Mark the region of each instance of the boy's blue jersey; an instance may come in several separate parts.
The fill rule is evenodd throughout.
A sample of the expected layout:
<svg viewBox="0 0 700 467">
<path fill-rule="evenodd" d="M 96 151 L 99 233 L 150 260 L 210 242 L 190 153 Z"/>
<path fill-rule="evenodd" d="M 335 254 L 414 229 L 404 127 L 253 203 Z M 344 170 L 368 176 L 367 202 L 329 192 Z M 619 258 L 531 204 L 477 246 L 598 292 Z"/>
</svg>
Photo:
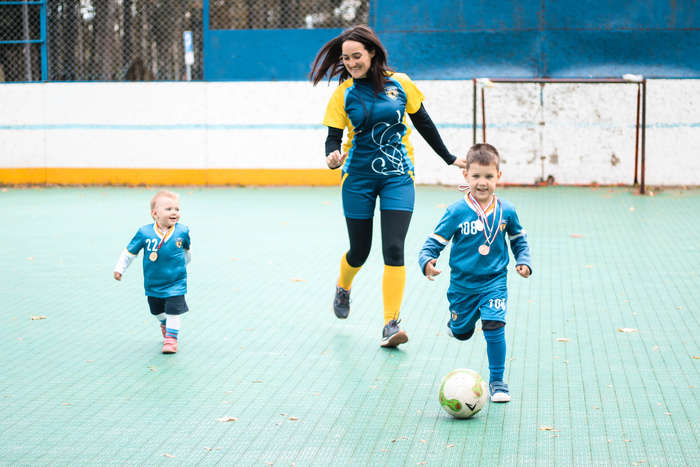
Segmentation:
<svg viewBox="0 0 700 467">
<path fill-rule="evenodd" d="M 409 141 L 410 129 L 406 123 L 407 113 L 414 113 L 419 110 L 424 97 L 407 75 L 400 73 L 394 73 L 387 77 L 387 82 L 381 92 L 376 94 L 369 79 L 349 79 L 340 84 L 331 97 L 323 121 L 323 125 L 341 129 L 348 128 L 348 138 L 342 149 L 349 154 L 342 170 L 344 174 L 380 177 L 402 175 L 414 175 L 413 148 Z"/>
<path fill-rule="evenodd" d="M 162 245 L 157 249 L 163 237 L 154 224 L 149 224 L 141 227 L 127 246 L 127 251 L 133 255 L 137 255 L 142 248 L 144 249 L 143 268 L 145 295 L 154 297 L 163 298 L 187 294 L 187 281 L 186 262 L 184 250 L 190 250 L 190 241 L 189 228 L 183 224 L 177 223 L 170 231 L 166 232 Z M 156 261 L 150 261 L 149 256 L 154 252 L 158 253 Z"/>
<path fill-rule="evenodd" d="M 497 208 L 492 208 L 487 214 L 488 225 L 496 224 L 501 219 L 495 239 L 491 245 L 489 255 L 481 255 L 477 249 L 486 242 L 484 230 L 478 230 L 479 216 L 466 197 L 450 205 L 434 231 L 426 241 L 419 254 L 419 263 L 423 274 L 428 261 L 439 257 L 440 253 L 452 239 L 452 244 L 449 263 L 451 271 L 450 287 L 448 291 L 469 294 L 495 286 L 505 285 L 506 277 L 506 270 L 509 260 L 506 238 L 507 233 L 517 265 L 526 264 L 532 272 L 530 252 L 526 237 L 526 232 L 520 224 L 514 205 L 504 200 L 492 204 Z"/>
</svg>

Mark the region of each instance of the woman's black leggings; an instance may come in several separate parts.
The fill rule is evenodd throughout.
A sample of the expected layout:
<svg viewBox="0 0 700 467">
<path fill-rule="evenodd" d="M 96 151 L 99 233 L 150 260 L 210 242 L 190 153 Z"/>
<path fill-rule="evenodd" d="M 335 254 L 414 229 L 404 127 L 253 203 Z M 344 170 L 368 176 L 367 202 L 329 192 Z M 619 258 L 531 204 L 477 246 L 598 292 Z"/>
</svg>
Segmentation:
<svg viewBox="0 0 700 467">
<path fill-rule="evenodd" d="M 412 214 L 411 211 L 381 210 L 381 227 L 383 256 L 385 265 L 394 266 L 404 266 L 404 244 Z M 346 256 L 349 266 L 358 267 L 363 265 L 369 256 L 372 240 L 373 219 L 354 219 L 346 218 L 347 227 L 350 244 L 350 248 Z"/>
</svg>

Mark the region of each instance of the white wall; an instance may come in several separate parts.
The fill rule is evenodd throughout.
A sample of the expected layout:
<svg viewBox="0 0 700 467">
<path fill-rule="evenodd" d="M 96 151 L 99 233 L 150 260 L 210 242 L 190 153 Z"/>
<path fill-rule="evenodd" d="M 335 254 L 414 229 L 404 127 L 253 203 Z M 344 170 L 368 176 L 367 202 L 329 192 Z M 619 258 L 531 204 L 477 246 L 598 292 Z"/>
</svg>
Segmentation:
<svg viewBox="0 0 700 467">
<path fill-rule="evenodd" d="M 117 168 L 133 167 L 200 168 L 324 168 L 325 127 L 319 126 L 329 97 L 336 84 L 313 86 L 304 82 L 152 83 L 87 83 L 7 84 L 0 87 L 0 168 L 73 167 Z M 487 140 L 501 150 L 505 183 L 528 183 L 550 175 L 561 184 L 630 184 L 633 179 L 635 133 L 636 85 L 528 84 L 496 84 L 486 90 Z M 650 80 L 647 88 L 646 183 L 650 185 L 700 185 L 700 80 Z M 457 155 L 464 155 L 472 141 L 472 81 L 416 81 L 426 98 L 425 105 L 448 147 Z M 456 184 L 462 179 L 458 171 L 444 164 L 415 132 L 417 183 Z"/>
</svg>

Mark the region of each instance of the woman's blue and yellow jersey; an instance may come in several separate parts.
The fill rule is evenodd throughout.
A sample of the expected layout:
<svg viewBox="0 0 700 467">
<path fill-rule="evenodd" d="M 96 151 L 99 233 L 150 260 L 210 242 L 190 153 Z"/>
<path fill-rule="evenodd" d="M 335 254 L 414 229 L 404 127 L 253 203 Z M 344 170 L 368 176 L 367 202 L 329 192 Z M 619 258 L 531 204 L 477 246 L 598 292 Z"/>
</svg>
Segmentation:
<svg viewBox="0 0 700 467">
<path fill-rule="evenodd" d="M 126 247 L 127 251 L 132 255 L 136 256 L 142 248 L 144 249 L 143 266 L 145 295 L 160 298 L 183 295 L 187 293 L 187 278 L 185 250 L 190 250 L 190 239 L 189 228 L 183 224 L 177 223 L 169 231 L 164 234 L 157 229 L 155 224 L 148 224 L 141 227 Z M 153 262 L 148 258 L 154 251 L 157 255 L 157 259 Z"/>
<path fill-rule="evenodd" d="M 532 272 L 530 252 L 526 232 L 521 225 L 514 206 L 505 200 L 493 204 L 491 209 L 486 213 L 489 226 L 500 222 L 488 255 L 481 255 L 478 251 L 479 246 L 485 243 L 484 229 L 479 227 L 479 216 L 466 197 L 449 206 L 434 231 L 426 241 L 419 254 L 419 263 L 423 274 L 427 262 L 438 257 L 447 244 L 452 240 L 449 263 L 451 275 L 448 293 L 472 294 L 496 287 L 506 287 L 506 269 L 509 259 L 506 234 L 517 265 L 526 264 Z"/>
<path fill-rule="evenodd" d="M 323 122 L 325 126 L 341 129 L 348 128 L 348 137 L 342 148 L 348 155 L 342 170 L 344 174 L 380 177 L 402 175 L 414 176 L 413 148 L 409 141 L 410 129 L 406 123 L 407 113 L 413 114 L 420 109 L 424 96 L 406 74 L 394 73 L 387 77 L 387 82 L 381 92 L 375 93 L 370 80 L 365 78 L 356 80 L 351 78 L 340 84 L 329 101 Z"/>
</svg>

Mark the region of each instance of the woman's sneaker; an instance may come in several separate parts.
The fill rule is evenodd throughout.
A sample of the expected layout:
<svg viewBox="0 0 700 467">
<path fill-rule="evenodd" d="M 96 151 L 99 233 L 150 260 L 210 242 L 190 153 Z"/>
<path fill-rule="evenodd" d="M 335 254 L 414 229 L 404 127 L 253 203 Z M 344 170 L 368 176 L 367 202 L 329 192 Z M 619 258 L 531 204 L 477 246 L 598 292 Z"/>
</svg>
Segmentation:
<svg viewBox="0 0 700 467">
<path fill-rule="evenodd" d="M 509 393 L 508 385 L 502 381 L 494 381 L 489 384 L 490 394 L 492 402 L 508 402 L 512 399 Z"/>
<path fill-rule="evenodd" d="M 394 320 L 390 320 L 384 327 L 383 330 L 382 337 L 380 345 L 383 347 L 396 347 L 401 344 L 406 343 L 408 340 L 407 334 L 402 330 L 398 327 L 398 321 Z"/>
<path fill-rule="evenodd" d="M 335 314 L 337 318 L 341 319 L 345 319 L 348 317 L 350 310 L 350 291 L 337 286 L 336 288 L 336 292 L 333 304 L 333 309 Z"/>
</svg>

